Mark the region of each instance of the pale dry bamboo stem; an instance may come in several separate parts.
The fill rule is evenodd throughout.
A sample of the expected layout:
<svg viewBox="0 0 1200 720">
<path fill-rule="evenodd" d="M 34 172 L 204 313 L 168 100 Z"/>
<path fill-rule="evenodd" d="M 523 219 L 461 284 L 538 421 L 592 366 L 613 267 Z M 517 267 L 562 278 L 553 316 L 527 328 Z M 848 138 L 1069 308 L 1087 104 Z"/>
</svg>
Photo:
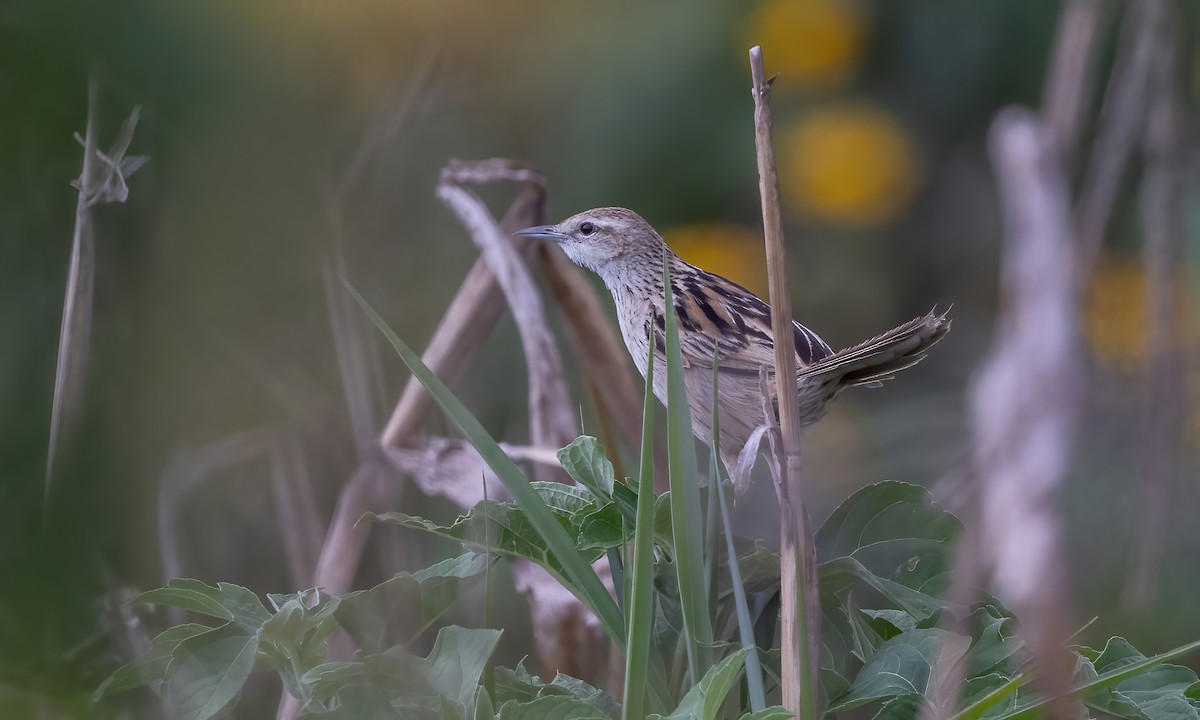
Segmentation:
<svg viewBox="0 0 1200 720">
<path fill-rule="evenodd" d="M 791 299 L 788 288 L 778 182 L 771 141 L 770 82 L 765 76 L 761 48 L 756 46 L 749 51 L 753 85 L 755 141 L 765 238 L 773 332 L 775 339 L 775 374 L 784 460 L 781 464 L 784 477 L 776 479 L 781 514 L 782 672 L 783 705 L 803 720 L 816 720 L 819 685 L 819 598 L 817 585 L 815 548 L 803 499 L 801 439 L 798 398 L 795 385 L 796 371 L 795 351 L 790 340 L 793 336 Z"/>
</svg>

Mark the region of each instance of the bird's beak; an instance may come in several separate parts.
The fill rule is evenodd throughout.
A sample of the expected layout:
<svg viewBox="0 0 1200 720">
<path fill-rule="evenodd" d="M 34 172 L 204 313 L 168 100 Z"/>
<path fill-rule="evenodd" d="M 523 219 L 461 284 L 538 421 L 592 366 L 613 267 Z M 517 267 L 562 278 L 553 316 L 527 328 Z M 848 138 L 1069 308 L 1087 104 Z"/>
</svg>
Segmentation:
<svg viewBox="0 0 1200 720">
<path fill-rule="evenodd" d="M 565 233 L 560 232 L 552 225 L 545 225 L 531 227 L 516 231 L 513 235 L 516 237 L 526 237 L 552 241 L 558 243 L 565 241 L 568 237 Z"/>
</svg>

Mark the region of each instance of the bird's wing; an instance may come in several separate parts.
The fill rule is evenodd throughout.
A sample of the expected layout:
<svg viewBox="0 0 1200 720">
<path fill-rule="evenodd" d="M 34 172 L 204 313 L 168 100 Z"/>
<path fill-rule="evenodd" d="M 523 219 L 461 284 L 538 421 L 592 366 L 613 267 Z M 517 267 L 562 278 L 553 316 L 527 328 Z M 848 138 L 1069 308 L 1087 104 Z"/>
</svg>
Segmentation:
<svg viewBox="0 0 1200 720">
<path fill-rule="evenodd" d="M 745 373 L 757 376 L 761 367 L 774 365 L 774 340 L 769 306 L 748 290 L 722 277 L 696 269 L 696 271 L 673 279 L 673 292 L 680 333 L 681 352 L 686 365 L 710 368 L 715 351 L 723 372 Z M 832 354 L 832 349 L 813 332 L 798 323 L 793 323 L 793 339 L 800 367 L 804 367 Z M 655 336 L 664 332 L 665 321 L 659 313 L 655 318 Z"/>
</svg>

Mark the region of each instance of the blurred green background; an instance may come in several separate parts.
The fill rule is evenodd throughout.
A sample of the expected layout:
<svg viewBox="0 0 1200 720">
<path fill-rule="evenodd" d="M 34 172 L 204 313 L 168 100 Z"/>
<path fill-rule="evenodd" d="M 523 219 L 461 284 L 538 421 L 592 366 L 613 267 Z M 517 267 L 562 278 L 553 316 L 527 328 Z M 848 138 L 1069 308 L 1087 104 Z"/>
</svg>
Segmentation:
<svg viewBox="0 0 1200 720">
<path fill-rule="evenodd" d="M 1046 0 L 779 0 L 583 3 L 391 0 L 210 2 L 6 0 L 0 14 L 0 709 L 88 715 L 86 696 L 120 657 L 120 599 L 163 581 L 156 514 L 158 485 L 176 454 L 252 429 L 284 429 L 298 434 L 324 520 L 356 459 L 331 333 L 321 269 L 333 232 L 328 211 L 334 188 L 379 109 L 408 104 L 396 137 L 373 154 L 340 211 L 347 271 L 405 339 L 421 348 L 477 253 L 464 231 L 432 195 L 438 172 L 451 158 L 515 157 L 533 163 L 549 178 L 549 222 L 594 205 L 624 205 L 643 214 L 685 258 L 765 293 L 746 49 L 761 42 L 769 72 L 778 72 L 774 120 L 797 318 L 841 348 L 937 306 L 953 305 L 954 330 L 925 363 L 882 391 L 848 393 L 807 439 L 813 512 L 818 520 L 855 488 L 884 478 L 917 482 L 954 495 L 950 477 L 966 458 L 962 391 L 993 330 L 1001 226 L 985 142 L 990 119 L 1006 103 L 1038 104 L 1060 5 Z M 1188 413 L 1158 594 L 1152 607 L 1129 610 L 1121 600 L 1137 526 L 1144 303 L 1136 188 L 1123 196 L 1086 304 L 1090 403 L 1076 466 L 1064 496 L 1078 623 L 1100 614 L 1085 640 L 1120 632 L 1148 653 L 1200 635 L 1194 600 L 1200 588 L 1195 391 L 1180 388 Z M 63 457 L 45 513 L 42 498 L 55 363 L 81 156 L 71 133 L 84 130 L 89 72 L 99 85 L 98 131 L 105 148 L 134 104 L 143 110 L 130 152 L 152 158 L 131 180 L 128 203 L 97 208 L 95 323 L 82 419 Z M 194 495 L 178 526 L 185 575 L 238 582 L 261 592 L 291 590 L 265 465 L 227 467 Z M 513 326 L 506 320 L 458 388 L 497 438 L 522 442 L 526 434 L 523 361 Z M 359 586 L 425 563 L 431 551 L 405 535 L 399 553 L 363 565 Z M 742 526 L 771 538 L 774 508 L 767 482 L 739 510 Z M 399 362 L 381 354 L 389 392 L 377 402 L 381 420 L 406 379 Z M 1119 11 L 1106 23 L 1099 56 L 1102 78 L 1115 50 Z M 1196 346 L 1195 302 L 1187 300 L 1180 339 Z M 518 626 L 506 639 L 518 657 L 529 649 Z M 1195 275 L 1195 232 L 1181 274 Z M 509 197 L 499 190 L 485 194 L 501 212 Z M 1189 183 L 1188 217 L 1200 207 Z"/>
</svg>

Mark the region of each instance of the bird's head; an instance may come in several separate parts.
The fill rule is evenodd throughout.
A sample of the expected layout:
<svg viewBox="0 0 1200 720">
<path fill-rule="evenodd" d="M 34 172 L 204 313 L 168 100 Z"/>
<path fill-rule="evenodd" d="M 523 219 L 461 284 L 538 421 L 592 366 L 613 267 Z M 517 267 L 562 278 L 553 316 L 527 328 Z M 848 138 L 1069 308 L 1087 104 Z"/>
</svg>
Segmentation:
<svg viewBox="0 0 1200 720">
<path fill-rule="evenodd" d="M 620 280 L 620 275 L 633 269 L 644 268 L 661 268 L 664 244 L 661 237 L 638 213 L 622 208 L 608 207 L 588 210 L 577 214 L 555 225 L 537 226 L 518 231 L 515 235 L 542 239 L 556 242 L 573 262 L 595 272 L 610 285 Z"/>
</svg>

